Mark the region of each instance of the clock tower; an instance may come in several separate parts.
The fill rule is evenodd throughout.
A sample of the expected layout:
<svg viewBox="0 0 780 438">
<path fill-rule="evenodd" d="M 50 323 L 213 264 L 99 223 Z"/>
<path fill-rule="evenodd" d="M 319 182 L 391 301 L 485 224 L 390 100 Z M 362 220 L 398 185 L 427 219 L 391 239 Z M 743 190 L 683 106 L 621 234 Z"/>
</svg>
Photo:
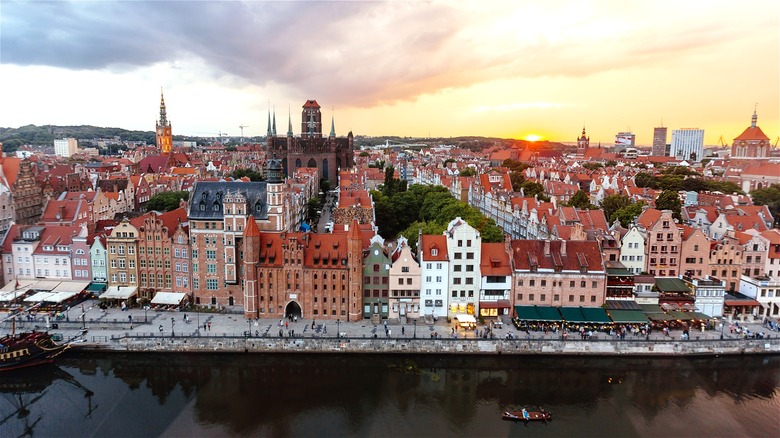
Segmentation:
<svg viewBox="0 0 780 438">
<path fill-rule="evenodd" d="M 166 109 L 162 89 L 161 90 L 160 113 L 160 117 L 156 125 L 156 144 L 163 155 L 171 153 L 172 143 L 172 132 L 171 125 L 167 118 Z"/>
</svg>

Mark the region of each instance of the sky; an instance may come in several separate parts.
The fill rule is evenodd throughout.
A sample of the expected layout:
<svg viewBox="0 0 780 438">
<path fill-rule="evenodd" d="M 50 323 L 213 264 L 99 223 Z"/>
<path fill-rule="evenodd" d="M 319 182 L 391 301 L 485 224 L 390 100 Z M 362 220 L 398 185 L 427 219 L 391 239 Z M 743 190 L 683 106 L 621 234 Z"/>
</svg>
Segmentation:
<svg viewBox="0 0 780 438">
<path fill-rule="evenodd" d="M 251 136 L 265 135 L 269 110 L 276 113 L 277 131 L 285 134 L 290 113 L 295 134 L 300 134 L 301 107 L 308 98 L 317 100 L 328 123 L 334 118 L 337 135 L 434 137 L 479 136 L 546 139 L 573 143 L 585 126 L 592 143 L 612 144 L 617 131 L 634 131 L 639 145 L 651 145 L 654 126 L 673 128 L 702 128 L 706 145 L 728 144 L 748 126 L 755 108 L 759 125 L 773 143 L 780 135 L 780 13 L 779 1 L 606 1 L 391 1 L 387 2 L 285 1 L 0 1 L 0 126 L 89 124 L 152 131 L 158 118 L 161 87 L 174 134 L 212 136 L 223 134 Z"/>
</svg>

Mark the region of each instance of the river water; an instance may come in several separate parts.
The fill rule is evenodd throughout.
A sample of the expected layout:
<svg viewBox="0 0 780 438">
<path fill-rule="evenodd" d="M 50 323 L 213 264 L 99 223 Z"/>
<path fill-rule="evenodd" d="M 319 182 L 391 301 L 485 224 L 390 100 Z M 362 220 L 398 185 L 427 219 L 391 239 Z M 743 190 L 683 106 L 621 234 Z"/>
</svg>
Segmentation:
<svg viewBox="0 0 780 438">
<path fill-rule="evenodd" d="M 780 436 L 780 357 L 736 357 L 665 359 L 640 358 L 463 356 L 305 355 L 78 354 L 70 352 L 54 365 L 0 375 L 0 436 L 103 437 L 194 436 L 310 436 L 314 437 L 381 436 L 486 436 Z M 523 405 L 541 405 L 554 416 L 551 422 L 522 424 L 500 420 L 501 411 Z"/>
</svg>

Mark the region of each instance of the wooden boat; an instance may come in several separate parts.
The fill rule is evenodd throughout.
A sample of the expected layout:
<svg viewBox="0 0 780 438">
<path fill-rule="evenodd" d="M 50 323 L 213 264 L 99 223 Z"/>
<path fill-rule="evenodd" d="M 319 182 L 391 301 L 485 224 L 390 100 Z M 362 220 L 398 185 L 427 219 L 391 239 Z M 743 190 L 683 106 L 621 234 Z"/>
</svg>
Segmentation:
<svg viewBox="0 0 780 438">
<path fill-rule="evenodd" d="M 12 316 L 12 333 L 0 338 L 0 372 L 49 363 L 53 362 L 55 358 L 71 347 L 72 343 L 84 335 L 87 330 L 82 330 L 81 334 L 63 343 L 57 343 L 49 332 L 37 331 L 31 331 L 19 333 L 15 333 L 15 321 Z"/>
<path fill-rule="evenodd" d="M 502 414 L 502 419 L 506 420 L 515 421 L 550 421 L 552 418 L 551 413 L 539 408 L 536 411 L 534 407 L 534 410 L 526 409 L 527 418 L 524 414 L 522 410 L 514 411 L 504 411 Z"/>
</svg>

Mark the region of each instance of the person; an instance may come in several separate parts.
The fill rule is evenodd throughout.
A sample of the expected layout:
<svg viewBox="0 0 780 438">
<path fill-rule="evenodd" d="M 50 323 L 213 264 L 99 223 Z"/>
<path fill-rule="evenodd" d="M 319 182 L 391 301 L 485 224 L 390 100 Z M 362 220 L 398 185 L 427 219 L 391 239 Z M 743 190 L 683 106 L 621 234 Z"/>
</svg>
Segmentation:
<svg viewBox="0 0 780 438">
<path fill-rule="evenodd" d="M 211 328 L 211 323 L 210 320 L 207 324 L 208 328 L 209 332 Z"/>
<path fill-rule="evenodd" d="M 523 408 L 522 411 L 523 419 L 528 420 L 530 418 L 529 414 L 526 409 L 527 408 Z"/>
<path fill-rule="evenodd" d="M 162 333 L 163 331 L 163 326 L 161 325 L 159 325 L 159 332 Z"/>
<path fill-rule="evenodd" d="M 406 327 L 402 326 L 402 335 L 406 334 L 405 333 L 405 328 Z"/>
</svg>

